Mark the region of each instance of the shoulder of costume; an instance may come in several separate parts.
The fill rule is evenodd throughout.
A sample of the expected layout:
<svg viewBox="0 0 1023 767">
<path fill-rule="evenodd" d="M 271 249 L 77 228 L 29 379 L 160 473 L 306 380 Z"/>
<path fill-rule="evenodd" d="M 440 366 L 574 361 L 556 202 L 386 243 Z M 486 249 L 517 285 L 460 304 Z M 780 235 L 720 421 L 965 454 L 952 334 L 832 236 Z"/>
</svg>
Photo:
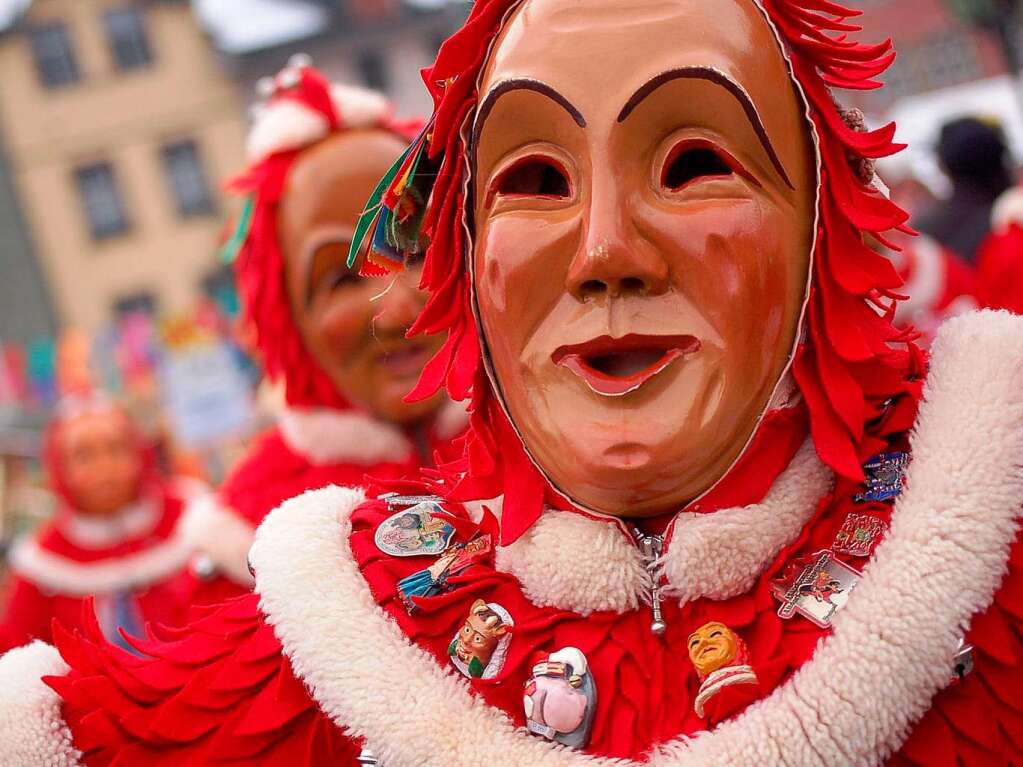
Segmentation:
<svg viewBox="0 0 1023 767">
<path fill-rule="evenodd" d="M 61 715 L 61 702 L 57 693 L 44 682 L 44 677 L 66 673 L 68 667 L 54 647 L 41 642 L 36 642 L 8 652 L 0 660 L 0 761 L 6 765 L 53 765 L 63 767 L 78 767 L 81 755 L 74 747 L 71 731 Z"/>
<path fill-rule="evenodd" d="M 226 575 L 238 584 L 251 585 L 251 578 L 247 565 L 247 554 L 254 538 L 255 526 L 227 504 L 221 495 L 208 492 L 192 499 L 186 506 L 178 526 L 178 533 L 188 550 L 195 556 L 204 558 L 203 567 L 210 567 Z"/>
<path fill-rule="evenodd" d="M 355 764 L 359 751 L 354 742 L 320 712 L 294 674 L 271 628 L 265 623 L 256 594 L 248 594 L 216 607 L 196 610 L 187 629 L 161 629 L 162 636 L 131 641 L 139 655 L 131 655 L 107 642 L 94 619 L 73 635 L 56 626 L 53 639 L 66 665 L 47 681 L 63 702 L 62 713 L 78 744 L 88 744 L 89 763 L 159 764 L 247 764 L 259 753 L 275 764 L 285 757 L 292 767 L 313 767 L 324 763 Z"/>
</svg>

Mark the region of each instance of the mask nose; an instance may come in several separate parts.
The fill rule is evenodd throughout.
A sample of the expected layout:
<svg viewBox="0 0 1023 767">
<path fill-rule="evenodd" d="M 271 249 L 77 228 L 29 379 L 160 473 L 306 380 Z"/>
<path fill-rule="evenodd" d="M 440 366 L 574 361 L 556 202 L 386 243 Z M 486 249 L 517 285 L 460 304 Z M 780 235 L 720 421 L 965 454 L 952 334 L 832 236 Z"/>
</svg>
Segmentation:
<svg viewBox="0 0 1023 767">
<path fill-rule="evenodd" d="M 615 298 L 630 295 L 658 295 L 667 291 L 669 283 L 668 265 L 652 244 L 642 236 L 617 187 L 615 179 L 609 178 L 594 186 L 585 235 L 569 268 L 567 283 L 568 291 L 581 301 L 606 297 Z"/>
</svg>

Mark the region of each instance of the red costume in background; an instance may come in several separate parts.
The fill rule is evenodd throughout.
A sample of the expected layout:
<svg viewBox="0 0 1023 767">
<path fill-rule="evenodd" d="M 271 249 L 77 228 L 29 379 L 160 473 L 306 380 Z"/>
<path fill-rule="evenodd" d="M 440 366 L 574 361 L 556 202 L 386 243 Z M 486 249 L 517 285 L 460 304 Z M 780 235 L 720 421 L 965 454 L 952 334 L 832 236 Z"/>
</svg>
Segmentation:
<svg viewBox="0 0 1023 767">
<path fill-rule="evenodd" d="M 104 646 L 98 634 L 57 637 L 60 654 L 42 646 L 5 661 L 7 675 L 33 696 L 25 704 L 0 706 L 0 715 L 30 722 L 3 745 L 23 759 L 79 758 L 84 765 L 353 764 L 364 745 L 387 767 L 471 765 L 577 767 L 648 763 L 660 767 L 728 765 L 1011 765 L 1023 762 L 1023 549 L 1017 540 L 1023 484 L 1023 320 L 993 312 L 955 318 L 939 334 L 926 372 L 919 351 L 891 325 L 900 279 L 891 264 L 863 243 L 902 226 L 906 216 L 851 167 L 848 158 L 892 154 L 893 125 L 869 133 L 851 130 L 837 110 L 830 87 L 868 88 L 893 58 L 889 45 L 865 46 L 850 39 L 852 13 L 833 3 L 767 0 L 759 6 L 778 34 L 819 141 L 819 218 L 803 336 L 791 362 L 792 386 L 779 388 L 745 452 L 711 492 L 674 515 L 656 549 L 632 523 L 582 512 L 556 491 L 528 455 L 486 373 L 469 287 L 464 194 L 469 150 L 461 144 L 488 50 L 516 2 L 480 0 L 425 76 L 438 108 L 424 147 L 439 165 L 425 224 L 430 243 L 424 274 L 432 299 L 417 328 L 449 331 L 448 343 L 422 376 L 420 394 L 444 384 L 455 398 L 472 393 L 472 421 L 464 473 L 441 485 L 401 485 L 398 490 L 441 495 L 455 543 L 467 544 L 487 536 L 500 547 L 426 596 L 408 597 L 402 584 L 420 582 L 425 561 L 392 554 L 380 542 L 401 503 L 366 499 L 360 490 L 330 488 L 292 500 L 262 524 L 251 554 L 257 593 L 211 611 L 187 629 L 143 644 L 144 659 Z M 534 661 L 568 646 L 582 652 L 597 695 L 586 698 L 593 731 L 578 749 L 559 748 L 524 727 L 523 688 L 540 677 L 589 684 L 581 675 Z M 704 719 L 693 708 L 701 681 L 686 661 L 688 634 L 714 620 L 741 634 L 757 683 L 728 689 L 727 707 Z M 845 604 L 832 621 L 780 614 L 778 585 L 825 551 L 840 570 L 859 569 L 855 590 L 826 570 L 790 591 L 805 608 Z M 451 672 L 468 643 L 480 648 L 462 677 Z M 29 676 L 45 673 L 62 706 Z M 850 513 L 872 518 L 862 537 Z"/>
<path fill-rule="evenodd" d="M 9 600 L 0 630 L 0 648 L 5 651 L 37 639 L 52 641 L 51 626 L 55 620 L 68 629 L 81 626 L 84 603 L 94 596 L 100 629 L 109 641 L 127 647 L 119 633 L 120 628 L 135 636 L 142 636 L 147 622 L 169 623 L 179 618 L 180 595 L 174 581 L 187 564 L 190 551 L 178 526 L 185 501 L 203 492 L 201 486 L 190 480 L 168 482 L 158 475 L 152 453 L 145 447 L 141 435 L 134 434 L 144 467 L 137 502 L 109 517 L 91 517 L 80 513 L 64 478 L 63 461 L 58 444 L 62 421 L 59 415 L 47 431 L 44 459 L 52 487 L 59 501 L 56 516 L 28 539 L 16 543 L 8 558 L 13 575 Z"/>
<path fill-rule="evenodd" d="M 280 90 L 259 116 L 249 140 L 250 168 L 231 184 L 236 191 L 250 196 L 252 211 L 235 266 L 245 320 L 254 331 L 257 346 L 269 380 L 284 382 L 287 407 L 279 422 L 232 471 L 215 498 L 209 498 L 190 509 L 184 527 L 189 540 L 200 551 L 182 585 L 189 604 L 213 604 L 250 590 L 252 582 L 244 560 L 256 528 L 267 514 L 290 497 L 331 484 L 358 485 L 369 475 L 392 479 L 413 475 L 439 451 L 444 459 L 453 457 L 451 441 L 464 431 L 466 417 L 461 407 L 449 406 L 441 414 L 421 445 L 414 445 L 411 435 L 354 407 L 322 371 L 304 345 L 293 318 L 285 281 L 285 264 L 278 236 L 278 211 L 288 174 L 302 150 L 339 131 L 381 128 L 405 137 L 416 126 L 395 121 L 391 107 L 380 94 L 331 84 L 311 68 L 296 68 L 299 78 L 295 87 Z"/>
<path fill-rule="evenodd" d="M 977 281 L 976 295 L 979 304 L 985 308 L 1004 309 L 1023 315 L 1023 189 L 1015 188 L 1004 193 L 994 207 L 992 232 L 985 241 L 978 254 Z"/>
<path fill-rule="evenodd" d="M 913 327 L 920 331 L 927 342 L 931 341 L 941 324 L 948 319 L 978 307 L 978 302 L 975 297 L 975 270 L 954 253 L 924 234 L 913 238 L 899 237 L 901 249 L 893 258 L 905 283 L 901 290 L 909 299 L 899 303 L 896 312 L 896 322 L 899 327 Z"/>
</svg>

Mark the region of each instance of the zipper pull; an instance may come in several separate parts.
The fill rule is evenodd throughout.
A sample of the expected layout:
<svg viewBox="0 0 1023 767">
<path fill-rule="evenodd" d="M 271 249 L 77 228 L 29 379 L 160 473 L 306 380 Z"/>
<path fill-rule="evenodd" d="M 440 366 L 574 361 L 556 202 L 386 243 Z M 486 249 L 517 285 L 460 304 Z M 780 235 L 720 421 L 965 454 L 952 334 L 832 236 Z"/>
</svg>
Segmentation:
<svg viewBox="0 0 1023 767">
<path fill-rule="evenodd" d="M 664 635 L 667 627 L 661 609 L 661 591 L 660 586 L 656 579 L 656 565 L 662 554 L 664 538 L 660 535 L 642 535 L 638 530 L 634 533 L 637 538 L 647 571 L 651 576 L 650 600 L 653 614 L 653 620 L 649 629 L 654 635 L 659 637 Z"/>
</svg>

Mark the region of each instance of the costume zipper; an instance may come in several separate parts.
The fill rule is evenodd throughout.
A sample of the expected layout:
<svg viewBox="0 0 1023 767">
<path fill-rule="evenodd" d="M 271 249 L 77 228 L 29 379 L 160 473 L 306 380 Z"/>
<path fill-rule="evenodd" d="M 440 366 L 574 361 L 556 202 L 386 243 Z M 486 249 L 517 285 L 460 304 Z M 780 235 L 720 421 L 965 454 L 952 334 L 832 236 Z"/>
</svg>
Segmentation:
<svg viewBox="0 0 1023 767">
<path fill-rule="evenodd" d="M 664 540 L 664 535 L 644 535 L 637 528 L 633 532 L 639 546 L 646 570 L 651 577 L 650 600 L 653 617 L 650 629 L 655 636 L 663 636 L 667 628 L 661 609 L 661 588 L 657 575 L 657 565 L 662 555 Z"/>
</svg>

